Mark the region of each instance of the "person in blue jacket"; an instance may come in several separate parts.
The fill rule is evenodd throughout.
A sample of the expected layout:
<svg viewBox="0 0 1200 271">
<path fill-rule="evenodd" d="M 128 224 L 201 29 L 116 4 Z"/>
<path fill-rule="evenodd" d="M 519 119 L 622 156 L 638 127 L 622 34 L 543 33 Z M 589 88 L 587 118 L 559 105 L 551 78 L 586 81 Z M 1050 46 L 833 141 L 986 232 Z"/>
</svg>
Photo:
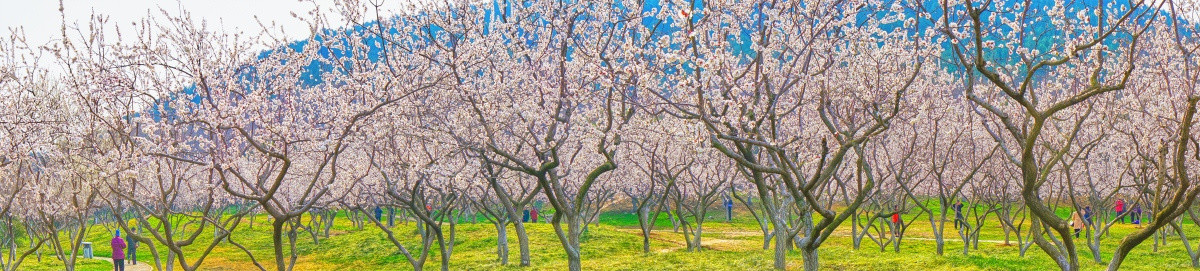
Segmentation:
<svg viewBox="0 0 1200 271">
<path fill-rule="evenodd" d="M 727 211 L 727 222 L 730 222 L 732 218 L 732 209 L 734 205 L 732 200 L 728 197 L 726 197 L 724 203 L 724 205 Z"/>
<path fill-rule="evenodd" d="M 127 234 L 125 238 L 126 240 L 128 252 L 128 257 L 130 265 L 136 265 L 137 259 L 137 253 L 138 241 L 132 237 L 132 233 L 137 231 L 136 227 L 130 229 L 131 234 Z"/>
</svg>

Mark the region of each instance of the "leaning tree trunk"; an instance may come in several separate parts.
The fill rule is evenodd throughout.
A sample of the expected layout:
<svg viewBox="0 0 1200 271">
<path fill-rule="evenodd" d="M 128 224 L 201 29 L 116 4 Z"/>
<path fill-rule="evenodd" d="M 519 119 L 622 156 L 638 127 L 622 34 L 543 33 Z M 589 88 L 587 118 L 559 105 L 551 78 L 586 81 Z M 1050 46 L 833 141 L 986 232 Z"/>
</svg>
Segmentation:
<svg viewBox="0 0 1200 271">
<path fill-rule="evenodd" d="M 581 271 L 581 254 L 580 237 L 582 233 L 583 221 L 575 217 L 567 218 L 568 226 L 568 230 L 563 245 L 568 258 L 569 271 Z M 556 230 L 561 235 L 563 234 L 560 223 L 555 223 Z M 560 212 L 556 212 L 557 215 Z"/>
<path fill-rule="evenodd" d="M 1099 239 L 1101 234 L 1097 232 L 1097 234 L 1088 240 L 1087 239 L 1088 246 L 1093 258 L 1093 261 L 1097 264 L 1104 264 L 1103 260 L 1101 259 L 1099 243 L 1100 241 Z"/>
<path fill-rule="evenodd" d="M 529 239 L 523 222 L 518 220 L 514 222 L 514 227 L 518 238 L 520 259 L 520 266 L 525 267 L 530 266 L 530 258 Z"/>
<path fill-rule="evenodd" d="M 653 229 L 653 221 L 651 221 L 650 213 L 647 206 L 642 206 L 635 211 L 638 216 L 639 222 L 639 227 L 642 234 L 642 249 L 644 254 L 650 254 L 650 236 Z M 658 216 L 656 214 L 655 218 Z"/>
<path fill-rule="evenodd" d="M 1186 249 L 1193 268 L 1200 268 L 1200 252 L 1190 246 L 1190 242 L 1188 241 L 1188 237 L 1183 233 L 1182 228 L 1178 223 L 1172 223 L 1171 226 L 1181 233 L 1180 238 L 1181 242 Z"/>
</svg>

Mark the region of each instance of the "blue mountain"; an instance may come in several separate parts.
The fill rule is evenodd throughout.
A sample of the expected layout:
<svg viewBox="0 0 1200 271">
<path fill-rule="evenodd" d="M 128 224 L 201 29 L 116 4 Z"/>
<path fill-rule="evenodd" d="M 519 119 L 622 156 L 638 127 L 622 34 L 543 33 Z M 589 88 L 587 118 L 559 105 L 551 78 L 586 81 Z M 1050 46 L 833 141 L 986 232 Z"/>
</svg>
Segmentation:
<svg viewBox="0 0 1200 271">
<path fill-rule="evenodd" d="M 309 46 L 321 46 L 317 51 L 322 60 L 309 63 L 299 78 L 303 87 L 315 87 L 324 84 L 330 74 L 345 73 L 346 69 L 333 64 L 346 63 L 364 58 L 377 63 L 385 51 L 383 39 L 372 31 L 379 27 L 378 21 L 340 29 L 328 29 L 312 40 L 297 41 L 272 50 L 263 51 L 257 55 L 260 60 L 269 58 L 272 54 L 303 51 Z M 983 16 L 1004 16 L 1012 20 L 1026 15 L 1033 24 L 1033 31 L 1020 42 L 1045 53 L 1068 37 L 1092 33 L 1063 33 L 1051 26 L 1047 11 L 1061 4 L 1068 15 L 1083 10 L 1092 10 L 1099 4 L 1109 5 L 1108 11 L 1129 9 L 1127 2 L 1107 3 L 1101 1 L 1090 3 L 1072 1 L 1063 3 L 1051 0 L 1031 0 L 1028 9 L 1019 9 L 992 7 Z M 873 17 L 896 16 L 913 19 L 916 23 L 916 28 L 905 29 L 901 22 L 885 25 L 898 31 L 905 31 L 912 35 L 922 35 L 928 30 L 940 27 L 940 19 L 945 11 L 941 9 L 937 0 L 928 0 L 920 7 L 895 0 L 873 7 L 868 7 L 868 11 L 857 15 L 856 20 L 863 23 Z M 204 98 L 194 85 L 163 98 L 147 112 L 157 121 L 172 120 L 176 116 L 178 108 L 188 106 L 180 103 L 200 103 Z M 731 51 L 741 55 L 747 60 L 754 58 L 757 53 L 751 49 L 753 31 L 763 26 L 762 14 L 768 4 L 764 3 L 746 20 L 737 25 L 728 25 L 739 30 L 738 35 L 730 37 Z M 534 1 L 510 1 L 494 0 L 489 2 L 481 2 L 469 8 L 470 12 L 481 12 L 485 14 L 478 23 L 484 25 L 484 35 L 490 34 L 487 26 L 496 20 L 506 20 L 513 10 L 528 7 Z M 647 17 L 638 22 L 648 29 L 653 29 L 650 39 L 661 36 L 678 34 L 681 30 L 680 25 L 672 15 L 661 18 Z M 1018 56 L 1003 49 L 987 51 L 988 61 L 1014 63 L 1020 60 Z M 242 72 L 246 83 L 268 80 L 252 66 L 246 66 Z M 646 0 L 641 8 L 644 13 L 652 12 L 671 4 L 656 0 Z M 350 48 L 351 41 L 361 41 L 370 46 L 364 52 L 349 52 L 339 48 Z M 961 7 L 951 11 L 951 21 L 958 21 L 965 28 L 967 19 Z M 419 33 L 409 33 L 407 37 L 429 43 L 436 42 Z M 516 42 L 538 43 L 541 37 L 531 34 Z M 998 35 L 992 34 L 983 39 L 999 42 L 1017 42 L 1004 40 Z M 383 30 L 393 37 L 403 35 L 396 27 Z M 692 68 L 686 65 L 679 69 L 667 69 L 667 72 L 691 72 Z M 612 4 L 619 8 L 633 8 L 626 5 L 624 0 L 601 4 Z M 417 17 L 435 14 L 446 15 L 443 10 L 429 10 Z M 691 1 L 692 7 L 699 10 L 704 8 L 704 1 Z M 678 49 L 681 44 L 656 44 L 665 49 Z M 624 28 L 627 21 L 607 24 L 611 28 Z M 427 30 L 435 35 L 443 34 L 441 29 L 435 25 Z M 1129 33 L 1117 33 L 1118 41 L 1129 38 Z M 1001 31 L 1013 31 L 1006 26 L 1001 25 L 991 28 Z M 344 46 L 329 47 L 324 44 L 331 40 Z M 1121 44 L 1113 42 L 1102 45 L 1117 49 Z M 959 72 L 951 65 L 944 65 L 947 72 Z M 691 20 L 701 20 L 702 14 L 689 15 Z M 577 20 L 595 20 L 595 17 L 581 16 Z M 392 18 L 402 24 L 407 24 L 404 18 Z M 948 62 L 953 59 L 948 53 L 942 57 Z M 1144 23 L 1150 17 L 1134 18 Z M 1093 20 L 1100 14 L 1089 13 Z M 804 7 L 806 1 L 801 1 L 800 7 Z"/>
</svg>

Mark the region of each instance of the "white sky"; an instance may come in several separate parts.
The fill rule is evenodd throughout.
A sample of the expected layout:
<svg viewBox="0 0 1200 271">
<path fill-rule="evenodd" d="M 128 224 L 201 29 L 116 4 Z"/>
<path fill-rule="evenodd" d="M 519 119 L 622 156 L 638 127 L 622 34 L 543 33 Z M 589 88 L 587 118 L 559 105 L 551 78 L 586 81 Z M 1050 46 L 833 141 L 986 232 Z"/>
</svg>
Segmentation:
<svg viewBox="0 0 1200 271">
<path fill-rule="evenodd" d="M 257 33 L 261 28 L 254 16 L 266 24 L 273 21 L 286 33 L 286 37 L 294 40 L 308 37 L 310 31 L 307 24 L 291 16 L 292 12 L 302 15 L 313 9 L 314 3 L 295 0 L 95 0 L 63 0 L 65 20 L 69 26 L 77 23 L 85 26 L 93 13 L 107 15 L 113 23 L 123 28 L 128 27 L 134 22 L 153 14 L 160 17 L 160 7 L 172 14 L 179 14 L 181 9 L 191 12 L 196 21 L 207 20 L 209 27 L 220 28 L 230 32 L 238 30 Z M 23 27 L 28 43 L 32 45 L 39 45 L 54 41 L 61 37 L 60 27 L 64 18 L 59 12 L 59 2 L 55 0 L 0 0 L 0 35 L 7 36 L 16 28 Z M 327 1 L 318 1 L 327 9 L 334 6 Z"/>
</svg>

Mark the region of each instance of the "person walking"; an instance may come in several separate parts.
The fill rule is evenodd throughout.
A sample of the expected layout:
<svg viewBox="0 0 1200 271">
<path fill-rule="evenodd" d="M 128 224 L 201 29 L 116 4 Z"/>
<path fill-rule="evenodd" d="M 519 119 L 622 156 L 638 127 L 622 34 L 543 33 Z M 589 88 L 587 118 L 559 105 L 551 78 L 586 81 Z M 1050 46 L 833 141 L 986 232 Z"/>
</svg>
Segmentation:
<svg viewBox="0 0 1200 271">
<path fill-rule="evenodd" d="M 727 211 L 727 222 L 731 222 L 732 216 L 733 201 L 728 197 L 726 197 L 724 203 L 724 205 Z"/>
<path fill-rule="evenodd" d="M 1072 213 L 1072 218 L 1071 225 L 1074 229 L 1074 234 L 1077 239 L 1079 235 L 1079 234 L 1082 230 L 1084 226 L 1084 221 L 1079 211 L 1076 211 Z"/>
<path fill-rule="evenodd" d="M 538 221 L 538 210 L 535 208 L 530 210 L 530 216 L 532 223 L 537 223 Z"/>
<path fill-rule="evenodd" d="M 1119 223 L 1123 224 L 1125 223 L 1125 219 L 1123 215 L 1125 208 L 1125 202 L 1121 199 L 1117 199 L 1117 200 L 1114 205 L 1114 210 L 1118 219 Z"/>
<path fill-rule="evenodd" d="M 530 209 L 526 208 L 523 212 L 522 222 L 529 222 L 530 220 L 530 216 L 531 214 Z"/>
<path fill-rule="evenodd" d="M 132 233 L 137 231 L 136 227 L 130 228 L 130 234 L 127 234 L 125 240 L 128 246 L 128 258 L 131 265 L 136 265 L 137 261 L 137 256 L 136 258 L 137 253 L 138 241 L 134 238 Z"/>
<path fill-rule="evenodd" d="M 125 241 L 121 238 L 119 230 L 116 230 L 113 238 L 110 242 L 112 249 L 112 259 L 114 267 L 114 271 L 124 271 L 124 261 L 125 257 L 124 250 L 126 247 Z"/>
</svg>

